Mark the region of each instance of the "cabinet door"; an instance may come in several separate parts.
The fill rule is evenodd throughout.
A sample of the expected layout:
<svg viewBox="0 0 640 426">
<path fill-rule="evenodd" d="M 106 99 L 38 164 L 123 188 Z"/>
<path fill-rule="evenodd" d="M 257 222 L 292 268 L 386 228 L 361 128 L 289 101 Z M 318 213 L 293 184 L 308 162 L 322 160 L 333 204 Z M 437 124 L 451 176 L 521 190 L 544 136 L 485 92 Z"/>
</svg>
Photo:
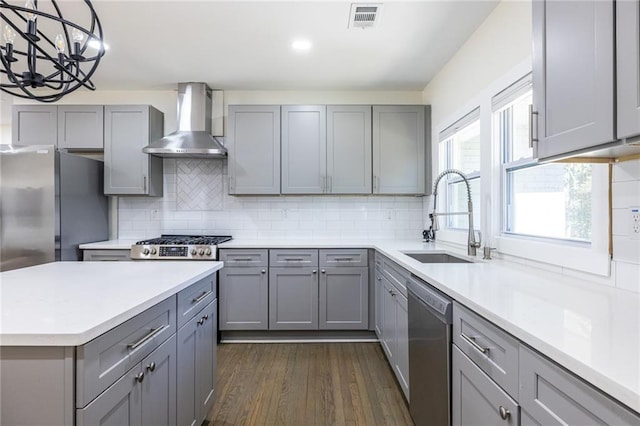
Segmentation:
<svg viewBox="0 0 640 426">
<path fill-rule="evenodd" d="M 57 145 L 57 107 L 52 105 L 14 105 L 12 109 L 12 143 L 18 145 Z"/>
<path fill-rule="evenodd" d="M 142 384 L 141 408 L 143 425 L 163 426 L 176 425 L 176 338 L 175 333 L 146 358 L 141 363 L 145 375 Z"/>
<path fill-rule="evenodd" d="M 58 147 L 70 149 L 89 149 L 102 150 L 104 147 L 104 107 L 101 105 L 58 105 L 57 117 L 58 121 L 57 130 Z"/>
<path fill-rule="evenodd" d="M 344 330 L 368 330 L 368 308 L 369 304 L 368 297 L 368 267 L 326 267 L 321 270 L 319 285 L 319 329 Z"/>
<path fill-rule="evenodd" d="M 142 153 L 142 148 L 157 136 L 156 131 L 163 126 L 157 122 L 162 120 L 158 118 L 158 111 L 147 106 L 131 105 L 127 106 L 105 106 L 105 132 L 104 149 L 105 171 L 105 195 L 149 195 L 162 196 L 162 159 L 157 157 Z"/>
<path fill-rule="evenodd" d="M 617 82 L 617 100 L 618 104 L 617 113 L 618 138 L 626 138 L 640 135 L 640 0 L 616 1 Z"/>
<path fill-rule="evenodd" d="M 510 425 L 519 426 L 519 408 L 516 402 L 509 397 L 505 392 L 486 375 L 454 345 L 452 345 L 452 426 L 472 425 L 483 426 Z"/>
<path fill-rule="evenodd" d="M 426 145 L 425 134 L 425 106 L 373 106 L 373 194 L 425 194 Z"/>
<path fill-rule="evenodd" d="M 396 341 L 395 365 L 394 366 L 396 375 L 405 396 L 409 401 L 409 357 L 408 318 L 408 301 L 405 296 L 397 292 L 394 296 L 396 307 L 396 319 L 395 323 L 396 327 L 395 331 Z"/>
<path fill-rule="evenodd" d="M 318 276 L 316 267 L 271 267 L 269 271 L 269 329 L 274 330 L 299 330 L 318 329 Z"/>
<path fill-rule="evenodd" d="M 272 106 L 230 105 L 228 115 L 229 120 L 228 129 L 228 141 L 229 193 L 234 195 L 249 194 L 280 194 L 280 106 Z"/>
<path fill-rule="evenodd" d="M 520 362 L 519 385 L 519 397 L 520 403 L 530 419 L 529 424 L 537 423 L 546 426 L 559 425 L 635 425 L 640 424 L 640 418 L 606 396 L 566 371 L 529 349 L 521 345 L 519 353 Z"/>
<path fill-rule="evenodd" d="M 396 338 L 396 304 L 393 295 L 396 291 L 392 284 L 391 284 L 385 276 L 382 276 L 383 289 L 382 302 L 383 319 L 382 322 L 382 346 L 388 358 L 390 365 L 395 366 Z"/>
<path fill-rule="evenodd" d="M 327 192 L 335 194 L 370 194 L 372 190 L 372 173 L 371 106 L 327 106 Z"/>
<path fill-rule="evenodd" d="M 177 425 L 184 425 L 195 426 L 198 422 L 198 414 L 196 401 L 197 363 L 196 359 L 198 330 L 201 324 L 201 316 L 196 316 L 187 322 L 177 333 Z"/>
<path fill-rule="evenodd" d="M 614 125 L 614 0 L 590 1 L 561 1 L 533 0 L 533 79 L 534 109 L 537 113 L 537 158 L 544 158 L 592 147 L 615 140 Z"/>
<path fill-rule="evenodd" d="M 382 282 L 382 273 L 377 267 L 375 270 L 375 284 L 374 282 L 375 290 L 375 331 L 377 336 L 380 341 L 382 341 L 383 337 L 384 304 L 384 292 L 385 294 L 384 286 Z"/>
<path fill-rule="evenodd" d="M 239 268 L 224 268 L 219 272 L 220 310 L 220 330 L 268 330 L 268 277 L 266 267 L 248 268 Z"/>
<path fill-rule="evenodd" d="M 318 194 L 326 192 L 326 106 L 282 106 L 282 194 Z"/>
<path fill-rule="evenodd" d="M 76 413 L 78 426 L 137 426 L 142 424 L 141 413 L 141 409 L 142 383 L 136 379 L 142 372 L 140 363 L 126 373 L 117 381 L 83 409 L 78 409 Z"/>
<path fill-rule="evenodd" d="M 206 417 L 213 403 L 215 386 L 217 345 L 217 299 L 205 307 L 198 316 L 202 322 L 197 331 L 196 346 L 196 394 L 197 424 L 201 424 Z"/>
</svg>

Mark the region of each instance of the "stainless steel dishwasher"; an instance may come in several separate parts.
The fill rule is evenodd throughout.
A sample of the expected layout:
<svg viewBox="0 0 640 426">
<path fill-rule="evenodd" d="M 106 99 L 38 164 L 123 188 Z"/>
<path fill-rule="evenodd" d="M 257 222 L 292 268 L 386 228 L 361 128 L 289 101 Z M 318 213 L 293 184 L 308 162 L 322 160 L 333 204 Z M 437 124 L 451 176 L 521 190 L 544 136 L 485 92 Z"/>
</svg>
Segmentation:
<svg viewBox="0 0 640 426">
<path fill-rule="evenodd" d="M 407 282 L 408 296 L 409 340 L 409 358 L 410 414 L 416 426 L 448 426 L 450 422 L 450 379 L 452 304 L 452 300 L 442 293 L 418 278 L 411 276 Z"/>
</svg>

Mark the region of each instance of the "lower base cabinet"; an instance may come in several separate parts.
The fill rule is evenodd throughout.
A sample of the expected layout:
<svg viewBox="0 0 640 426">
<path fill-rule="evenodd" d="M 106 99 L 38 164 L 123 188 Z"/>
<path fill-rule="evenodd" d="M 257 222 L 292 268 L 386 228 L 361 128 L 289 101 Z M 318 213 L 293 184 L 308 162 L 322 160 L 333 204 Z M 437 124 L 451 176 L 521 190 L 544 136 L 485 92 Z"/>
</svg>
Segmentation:
<svg viewBox="0 0 640 426">
<path fill-rule="evenodd" d="M 268 318 L 268 276 L 266 267 L 225 267 L 219 273 L 219 300 L 220 322 L 219 327 L 221 331 L 232 330 L 267 330 L 269 325 Z"/>
<path fill-rule="evenodd" d="M 317 267 L 271 267 L 269 271 L 269 330 L 318 330 L 318 274 Z"/>
<path fill-rule="evenodd" d="M 84 408 L 77 410 L 77 421 L 79 426 L 89 425 L 112 426 L 161 425 L 175 425 L 176 413 L 176 339 L 174 335 L 158 347 L 139 364 L 130 370 L 97 398 Z"/>
<path fill-rule="evenodd" d="M 383 275 L 381 278 L 381 302 L 378 306 L 382 308 L 382 312 L 377 311 L 376 316 L 380 315 L 382 319 L 382 330 L 381 343 L 388 360 L 394 371 L 405 397 L 409 400 L 409 375 L 408 320 L 408 299 Z"/>
<path fill-rule="evenodd" d="M 520 421 L 518 404 L 510 397 L 478 367 L 456 346 L 452 344 L 452 370 L 451 377 L 452 383 L 451 387 L 452 421 L 453 426 L 471 425 L 480 426 L 509 425 L 518 426 Z"/>
<path fill-rule="evenodd" d="M 215 379 L 217 329 L 216 325 L 217 317 L 216 300 L 214 300 L 182 327 L 177 334 L 177 356 L 178 362 L 177 387 L 178 391 L 177 412 L 177 425 L 200 425 L 209 411 L 213 402 Z"/>
<path fill-rule="evenodd" d="M 319 330 L 368 330 L 369 326 L 368 273 L 368 267 L 327 267 L 321 269 L 319 284 Z"/>
</svg>

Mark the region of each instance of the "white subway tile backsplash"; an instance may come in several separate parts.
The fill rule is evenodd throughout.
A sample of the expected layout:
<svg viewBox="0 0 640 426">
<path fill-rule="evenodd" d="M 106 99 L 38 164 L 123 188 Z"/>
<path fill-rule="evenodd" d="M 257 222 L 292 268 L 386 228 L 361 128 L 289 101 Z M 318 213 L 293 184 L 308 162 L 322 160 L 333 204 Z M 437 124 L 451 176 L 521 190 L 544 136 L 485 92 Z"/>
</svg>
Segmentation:
<svg viewBox="0 0 640 426">
<path fill-rule="evenodd" d="M 633 206 L 640 206 L 640 181 L 625 181 L 621 182 L 613 182 L 613 208 L 627 208 Z"/>
<path fill-rule="evenodd" d="M 636 180 L 636 181 L 640 180 L 640 160 L 634 160 L 632 161 L 624 161 L 616 164 L 613 171 L 613 181 L 616 182 L 631 181 Z"/>
<path fill-rule="evenodd" d="M 631 263 L 621 262 L 615 262 L 616 274 L 616 286 L 628 290 L 635 292 L 640 293 L 640 265 Z"/>
</svg>

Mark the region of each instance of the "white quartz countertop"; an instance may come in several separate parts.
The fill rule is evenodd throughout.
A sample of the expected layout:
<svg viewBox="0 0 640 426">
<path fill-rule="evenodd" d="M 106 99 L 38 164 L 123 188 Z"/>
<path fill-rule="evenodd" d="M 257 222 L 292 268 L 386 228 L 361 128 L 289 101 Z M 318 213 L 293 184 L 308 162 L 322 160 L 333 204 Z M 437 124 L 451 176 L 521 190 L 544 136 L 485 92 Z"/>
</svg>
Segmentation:
<svg viewBox="0 0 640 426">
<path fill-rule="evenodd" d="M 80 249 L 90 249 L 101 250 L 108 249 L 114 250 L 125 249 L 129 250 L 136 242 L 142 239 L 133 240 L 129 239 L 118 239 L 116 240 L 109 240 L 97 242 L 81 244 L 79 246 Z"/>
<path fill-rule="evenodd" d="M 0 273 L 0 346 L 77 346 L 89 341 L 223 267 L 221 262 L 191 261 L 133 262 L 56 262 Z"/>
<path fill-rule="evenodd" d="M 640 294 L 586 281 L 579 278 L 500 260 L 481 261 L 468 264 L 423 264 L 407 256 L 402 252 L 446 251 L 461 255 L 467 254 L 447 246 L 415 241 L 355 240 L 321 240 L 234 240 L 221 244 L 220 248 L 266 249 L 271 248 L 370 248 L 375 249 L 412 273 L 476 312 L 522 341 L 636 411 L 640 413 Z"/>
</svg>

